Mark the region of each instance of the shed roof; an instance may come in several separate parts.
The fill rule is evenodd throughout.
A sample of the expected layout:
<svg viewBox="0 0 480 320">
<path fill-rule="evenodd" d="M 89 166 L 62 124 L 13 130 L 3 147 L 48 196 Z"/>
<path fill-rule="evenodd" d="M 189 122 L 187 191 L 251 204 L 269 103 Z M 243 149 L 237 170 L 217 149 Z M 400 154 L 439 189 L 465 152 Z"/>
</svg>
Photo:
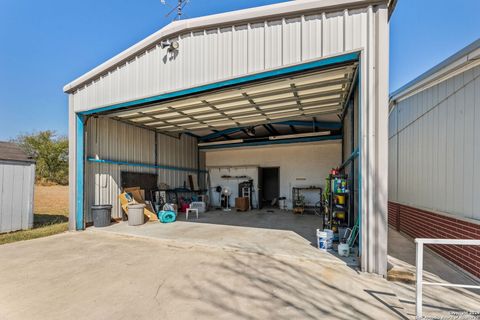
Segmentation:
<svg viewBox="0 0 480 320">
<path fill-rule="evenodd" d="M 295 1 L 289 1 L 276 4 L 234 11 L 195 18 L 176 21 L 172 22 L 153 34 L 76 79 L 63 87 L 63 91 L 69 93 L 74 92 L 77 88 L 99 77 L 118 65 L 128 60 L 132 57 L 147 50 L 160 42 L 160 41 L 170 39 L 184 32 L 205 28 L 239 24 L 259 20 L 289 16 L 293 14 L 314 12 L 320 10 L 326 12 L 330 11 L 333 12 L 348 9 L 366 7 L 370 5 L 388 5 L 391 14 L 396 4 L 396 0 L 299 0 Z"/>
<path fill-rule="evenodd" d="M 17 144 L 9 142 L 0 141 L 0 160 L 12 161 L 25 162 L 36 162 L 32 158 L 27 155 Z"/>
</svg>

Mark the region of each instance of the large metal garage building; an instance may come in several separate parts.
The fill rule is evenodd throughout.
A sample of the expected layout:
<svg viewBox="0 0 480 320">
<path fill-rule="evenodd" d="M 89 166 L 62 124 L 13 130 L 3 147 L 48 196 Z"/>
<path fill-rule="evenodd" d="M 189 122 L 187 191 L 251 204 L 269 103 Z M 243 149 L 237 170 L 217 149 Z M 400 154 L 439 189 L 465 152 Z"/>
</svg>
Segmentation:
<svg viewBox="0 0 480 320">
<path fill-rule="evenodd" d="M 200 186 L 206 187 L 206 168 L 245 165 L 280 167 L 280 189 L 291 207 L 291 187 L 300 180 L 306 185 L 322 183 L 332 167 L 341 167 L 351 178 L 353 204 L 360 227 L 361 270 L 386 275 L 387 221 L 387 193 L 389 0 L 307 0 L 289 2 L 174 22 L 65 86 L 64 90 L 69 96 L 70 180 L 70 229 L 82 230 L 91 219 L 90 207 L 94 204 L 112 203 L 114 218 L 121 215 L 117 197 L 120 191 L 120 174 L 122 170 L 157 173 L 160 182 L 181 187 L 190 172 L 198 174 Z"/>
<path fill-rule="evenodd" d="M 391 95 L 389 122 L 389 223 L 392 227 L 413 237 L 423 238 L 480 239 L 480 184 L 480 170 L 477 165 L 480 161 L 480 112 L 480 39 L 479 39 L 398 90 Z M 435 246 L 431 248 L 475 276 L 480 277 L 480 248 L 453 246 Z"/>
</svg>

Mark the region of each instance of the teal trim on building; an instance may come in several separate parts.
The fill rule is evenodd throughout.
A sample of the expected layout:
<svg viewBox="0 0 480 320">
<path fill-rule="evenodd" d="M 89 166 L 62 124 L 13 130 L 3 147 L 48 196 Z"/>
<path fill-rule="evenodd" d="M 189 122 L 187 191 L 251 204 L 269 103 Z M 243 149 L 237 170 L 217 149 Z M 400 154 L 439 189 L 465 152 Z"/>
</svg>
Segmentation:
<svg viewBox="0 0 480 320">
<path fill-rule="evenodd" d="M 76 230 L 84 230 L 84 167 L 85 163 L 84 158 L 84 116 L 77 114 L 76 117 L 76 133 L 77 137 L 76 146 L 76 187 L 77 191 L 76 206 Z"/>
<path fill-rule="evenodd" d="M 196 168 L 188 168 L 172 166 L 137 163 L 130 162 L 124 161 L 118 161 L 102 159 L 98 159 L 89 157 L 87 160 L 88 162 L 105 164 L 122 165 L 136 167 L 143 167 L 157 169 L 162 169 L 176 171 L 192 172 L 196 173 L 199 172 L 203 173 L 207 173 L 209 171 L 203 170 L 199 170 Z"/>
</svg>

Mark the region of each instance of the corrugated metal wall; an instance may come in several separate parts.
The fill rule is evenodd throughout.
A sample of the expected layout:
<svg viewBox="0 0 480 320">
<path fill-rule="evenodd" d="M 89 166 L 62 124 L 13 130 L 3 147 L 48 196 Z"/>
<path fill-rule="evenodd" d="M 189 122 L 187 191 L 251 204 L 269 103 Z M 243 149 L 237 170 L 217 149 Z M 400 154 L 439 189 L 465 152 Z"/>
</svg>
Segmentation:
<svg viewBox="0 0 480 320">
<path fill-rule="evenodd" d="M 33 203 L 35 175 L 35 164 L 31 163 L 0 161 L 0 233 L 28 229 L 33 227 Z"/>
<path fill-rule="evenodd" d="M 399 102 L 390 114 L 389 163 L 390 169 L 389 200 L 424 208 L 448 213 L 463 217 L 480 220 L 480 196 L 480 168 L 476 164 L 480 163 L 480 127 L 475 124 L 480 123 L 480 65 L 407 98 Z"/>
<path fill-rule="evenodd" d="M 158 160 L 159 164 L 184 168 L 197 169 L 198 157 L 197 139 L 187 135 L 182 135 L 181 139 L 173 138 L 162 134 L 158 134 Z M 174 170 L 158 169 L 159 177 L 159 182 L 168 184 L 171 187 L 182 187 L 185 181 L 188 185 L 188 175 L 197 174 L 196 172 L 191 172 Z"/>
<path fill-rule="evenodd" d="M 87 136 L 86 140 L 87 156 L 99 159 L 151 165 L 155 165 L 155 133 L 151 131 L 106 118 L 90 118 L 87 124 Z M 187 179 L 187 175 L 195 172 L 151 168 L 145 167 L 92 162 L 86 161 L 86 176 L 85 181 L 87 222 L 91 222 L 92 218 L 90 209 L 93 204 L 113 204 L 112 215 L 117 218 L 122 216 L 122 210 L 119 204 L 118 195 L 121 191 L 121 183 L 120 179 L 122 171 L 152 173 L 159 173 L 159 182 L 165 183 L 172 187 L 181 187 Z M 197 139 L 184 134 L 178 139 L 161 134 L 157 134 L 158 152 L 158 165 L 197 169 Z"/>
<path fill-rule="evenodd" d="M 319 12 L 314 14 L 268 21 L 262 21 L 233 26 L 184 33 L 177 37 L 180 47 L 177 56 L 157 46 L 141 54 L 73 93 L 73 102 L 76 112 L 93 109 L 98 107 L 155 95 L 161 93 L 244 75 L 250 73 L 341 53 L 346 51 L 364 49 L 367 45 L 367 8 L 326 14 Z"/>
</svg>

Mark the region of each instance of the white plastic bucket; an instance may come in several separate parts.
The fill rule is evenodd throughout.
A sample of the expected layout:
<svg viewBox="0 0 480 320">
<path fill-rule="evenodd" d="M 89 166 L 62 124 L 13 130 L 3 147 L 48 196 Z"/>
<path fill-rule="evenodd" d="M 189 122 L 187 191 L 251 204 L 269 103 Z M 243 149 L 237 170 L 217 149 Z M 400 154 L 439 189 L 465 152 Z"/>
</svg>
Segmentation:
<svg viewBox="0 0 480 320">
<path fill-rule="evenodd" d="M 326 235 L 327 239 L 327 248 L 330 249 L 333 247 L 334 233 L 332 230 L 328 229 L 324 229 L 323 231 Z"/>
<path fill-rule="evenodd" d="M 141 225 L 145 223 L 144 212 L 145 204 L 129 204 L 128 207 L 128 222 L 129 226 L 134 226 Z"/>
<path fill-rule="evenodd" d="M 317 248 L 323 251 L 327 251 L 327 249 L 331 248 L 333 244 L 332 241 L 332 239 L 329 239 L 329 234 L 326 232 L 319 229 L 317 229 Z"/>
<path fill-rule="evenodd" d="M 327 235 L 328 239 L 332 239 L 332 241 L 334 237 L 334 233 L 333 230 L 328 229 L 324 229 L 323 232 L 325 232 Z"/>
</svg>

